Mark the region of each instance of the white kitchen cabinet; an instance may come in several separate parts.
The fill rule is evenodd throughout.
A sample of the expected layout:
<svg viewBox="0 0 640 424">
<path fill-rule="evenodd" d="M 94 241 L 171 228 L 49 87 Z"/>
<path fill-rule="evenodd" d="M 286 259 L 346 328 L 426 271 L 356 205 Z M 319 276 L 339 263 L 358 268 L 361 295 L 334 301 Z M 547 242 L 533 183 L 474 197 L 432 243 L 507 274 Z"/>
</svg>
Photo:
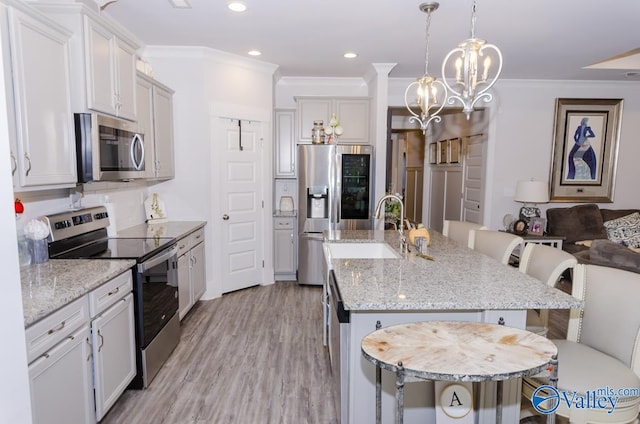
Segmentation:
<svg viewBox="0 0 640 424">
<path fill-rule="evenodd" d="M 27 346 L 32 414 L 34 424 L 65 423 L 96 423 L 92 383 L 90 333 L 88 322 L 89 315 L 87 298 L 85 296 L 76 300 L 27 328 L 25 332 Z"/>
<path fill-rule="evenodd" d="M 295 110 L 291 109 L 275 110 L 275 143 L 274 174 L 275 178 L 296 178 L 296 144 L 295 121 Z"/>
<path fill-rule="evenodd" d="M 130 120 L 136 120 L 136 98 L 135 94 L 136 74 L 136 47 L 122 40 L 108 28 L 92 18 L 85 15 L 84 20 L 86 75 L 87 107 L 90 109 Z"/>
<path fill-rule="evenodd" d="M 199 300 L 206 290 L 205 252 L 204 237 L 204 230 L 202 228 L 178 240 L 178 281 L 179 317 L 181 321 L 190 310 L 195 303 Z"/>
<path fill-rule="evenodd" d="M 4 57 L 7 92 L 14 95 L 8 107 L 12 169 L 15 191 L 22 191 L 46 188 L 61 188 L 74 186 L 77 180 L 73 115 L 71 107 L 69 40 L 71 34 L 63 28 L 29 8 L 13 3 L 16 7 L 2 6 L 2 52 Z"/>
<path fill-rule="evenodd" d="M 115 304 L 94 318 L 91 324 L 92 342 L 94 348 L 93 359 L 96 417 L 99 422 L 121 395 L 136 374 L 134 309 L 133 302 L 133 294 L 129 293 Z"/>
<path fill-rule="evenodd" d="M 370 98 L 366 97 L 296 97 L 297 129 L 298 142 L 311 143 L 311 137 L 314 120 L 322 120 L 326 128 L 332 115 L 334 112 L 345 132 L 338 138 L 339 144 L 372 144 L 370 137 Z"/>
<path fill-rule="evenodd" d="M 138 107 L 138 124 L 140 132 L 144 133 L 146 164 L 147 178 L 168 179 L 175 177 L 173 127 L 173 91 L 166 86 L 139 72 L 136 81 L 136 95 Z"/>
<path fill-rule="evenodd" d="M 297 246 L 296 217 L 274 217 L 274 271 L 276 280 L 284 281 L 289 280 L 296 280 L 296 276 L 297 266 L 296 262 Z"/>
<path fill-rule="evenodd" d="M 89 301 L 91 320 L 91 337 L 93 349 L 93 366 L 96 420 L 100 421 L 121 395 L 136 375 L 135 336 L 134 310 L 132 288 L 132 273 L 128 271 L 104 284 L 89 294 Z"/>
</svg>

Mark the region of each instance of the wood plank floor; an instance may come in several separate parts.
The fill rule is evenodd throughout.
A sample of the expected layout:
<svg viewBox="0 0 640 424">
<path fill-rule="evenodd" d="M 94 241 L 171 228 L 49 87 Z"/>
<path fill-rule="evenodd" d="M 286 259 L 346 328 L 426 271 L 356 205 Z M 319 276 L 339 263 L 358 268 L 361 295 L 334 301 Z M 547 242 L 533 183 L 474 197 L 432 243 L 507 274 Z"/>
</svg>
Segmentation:
<svg viewBox="0 0 640 424">
<path fill-rule="evenodd" d="M 270 286 L 258 286 L 224 295 L 220 298 L 198 303 L 183 321 L 181 342 L 147 390 L 127 390 L 101 423 L 106 424 L 148 423 L 161 424 L 184 424 L 188 423 L 209 424 L 333 424 L 338 422 L 328 356 L 322 345 L 321 322 L 321 291 L 319 287 L 301 286 L 294 282 L 279 282 Z M 565 338 L 568 311 L 550 311 L 550 338 Z M 560 288 L 570 292 L 570 283 L 561 283 Z M 535 423 L 536 419 L 529 419 L 522 422 Z"/>
<path fill-rule="evenodd" d="M 270 286 L 258 286 L 224 295 L 220 298 L 198 303 L 183 321 L 181 342 L 149 387 L 143 391 L 127 390 L 101 423 L 113 424 L 138 423 L 171 424 L 196 423 L 219 424 L 269 424 L 338 423 L 328 357 L 322 345 L 321 287 L 301 286 L 294 282 L 279 282 Z"/>
</svg>

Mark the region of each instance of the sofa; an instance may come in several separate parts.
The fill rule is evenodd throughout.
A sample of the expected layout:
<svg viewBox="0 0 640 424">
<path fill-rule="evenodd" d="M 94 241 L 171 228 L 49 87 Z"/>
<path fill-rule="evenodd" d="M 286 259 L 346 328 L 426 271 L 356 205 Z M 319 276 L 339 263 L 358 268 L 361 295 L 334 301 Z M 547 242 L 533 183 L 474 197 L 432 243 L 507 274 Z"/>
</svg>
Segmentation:
<svg viewBox="0 0 640 424">
<path fill-rule="evenodd" d="M 554 236 L 564 236 L 563 249 L 577 257 L 578 263 L 593 264 L 618 268 L 640 273 L 640 209 L 609 209 L 601 208 L 595 204 L 585 204 L 563 208 L 551 208 L 546 211 L 547 227 L 547 234 Z"/>
</svg>

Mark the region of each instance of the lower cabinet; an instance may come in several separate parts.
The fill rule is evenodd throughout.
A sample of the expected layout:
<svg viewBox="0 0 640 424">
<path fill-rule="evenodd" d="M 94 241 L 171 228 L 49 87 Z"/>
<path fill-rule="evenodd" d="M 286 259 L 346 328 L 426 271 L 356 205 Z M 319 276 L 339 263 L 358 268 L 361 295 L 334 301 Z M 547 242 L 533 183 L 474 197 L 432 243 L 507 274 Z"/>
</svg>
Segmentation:
<svg viewBox="0 0 640 424">
<path fill-rule="evenodd" d="M 297 247 L 297 232 L 295 227 L 296 217 L 276 217 L 274 220 L 274 269 L 275 279 L 281 281 L 296 280 L 296 275 L 297 265 L 296 261 Z"/>
<path fill-rule="evenodd" d="M 127 271 L 30 326 L 25 331 L 27 346 L 33 424 L 95 423 L 100 421 L 126 388 L 136 374 L 134 313 L 131 272 Z"/>
<path fill-rule="evenodd" d="M 206 290 L 205 254 L 204 235 L 204 230 L 200 229 L 178 241 L 178 284 L 179 306 L 179 317 L 181 321 L 190 310 L 195 303 L 199 300 Z"/>
<path fill-rule="evenodd" d="M 93 353 L 94 384 L 96 411 L 96 417 L 99 422 L 121 395 L 136 374 L 134 319 L 133 294 L 130 293 L 91 322 Z"/>
<path fill-rule="evenodd" d="M 89 343 L 90 327 L 85 323 L 82 327 L 73 332 L 29 365 L 29 374 L 33 424 L 96 423 L 92 389 L 91 350 Z"/>
</svg>

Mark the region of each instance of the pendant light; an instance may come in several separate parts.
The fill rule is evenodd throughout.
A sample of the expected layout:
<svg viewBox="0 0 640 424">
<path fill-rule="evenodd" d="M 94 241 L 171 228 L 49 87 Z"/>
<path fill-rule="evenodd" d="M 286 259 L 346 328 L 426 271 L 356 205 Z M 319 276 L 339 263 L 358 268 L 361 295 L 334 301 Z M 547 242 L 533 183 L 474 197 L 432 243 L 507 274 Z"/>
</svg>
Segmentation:
<svg viewBox="0 0 640 424">
<path fill-rule="evenodd" d="M 427 128 L 431 121 L 440 122 L 441 118 L 438 114 L 444 107 L 447 96 L 447 91 L 446 86 L 428 73 L 429 51 L 430 26 L 431 22 L 431 13 L 439 7 L 439 3 L 434 2 L 420 4 L 419 9 L 427 14 L 426 27 L 425 70 L 424 75 L 413 82 L 405 89 L 405 106 L 412 115 L 409 119 L 410 122 L 419 122 L 421 130 L 425 133 Z M 408 98 L 412 89 L 415 89 L 415 102 L 409 102 Z M 418 114 L 414 110 L 416 105 L 420 110 Z"/>
<path fill-rule="evenodd" d="M 476 9 L 477 1 L 473 0 L 471 20 L 471 33 L 470 38 L 463 41 L 445 57 L 442 66 L 442 78 L 450 93 L 447 103 L 451 105 L 460 102 L 468 120 L 476 103 L 481 99 L 488 104 L 494 97 L 488 91 L 496 82 L 502 70 L 502 55 L 500 51 L 495 45 L 487 44 L 486 40 L 476 38 L 475 33 Z M 447 83 L 447 69 L 455 71 L 455 78 L 449 78 L 454 81 L 453 87 Z M 498 62 L 493 66 L 494 74 L 490 71 L 493 61 Z M 479 68 L 482 61 L 482 70 Z"/>
</svg>

